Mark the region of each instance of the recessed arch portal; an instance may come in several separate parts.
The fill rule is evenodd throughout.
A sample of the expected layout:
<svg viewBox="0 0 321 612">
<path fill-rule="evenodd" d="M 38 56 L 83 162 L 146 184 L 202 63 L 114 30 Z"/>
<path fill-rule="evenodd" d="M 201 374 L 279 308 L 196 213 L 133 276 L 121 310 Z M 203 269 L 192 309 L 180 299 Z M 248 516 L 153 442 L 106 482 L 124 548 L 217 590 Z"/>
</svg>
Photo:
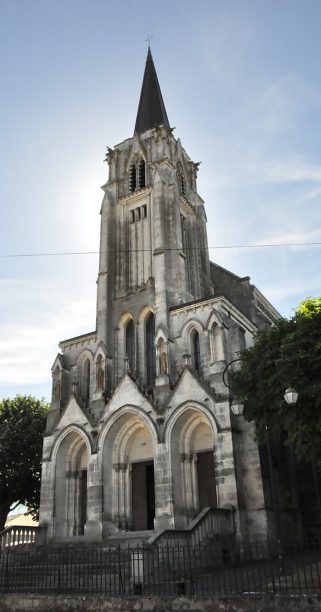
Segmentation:
<svg viewBox="0 0 321 612">
<path fill-rule="evenodd" d="M 154 473 L 154 446 L 152 433 L 145 420 L 133 411 L 124 411 L 115 421 L 106 434 L 103 445 L 102 461 L 103 466 L 104 512 L 104 529 L 106 533 L 122 530 L 129 530 L 133 531 L 153 529 L 155 512 Z"/>
<path fill-rule="evenodd" d="M 171 460 L 175 514 L 175 526 L 179 528 L 185 527 L 204 507 L 217 507 L 214 459 L 214 440 L 213 429 L 209 419 L 202 411 L 192 407 L 186 407 L 177 417 L 169 432 L 169 445 L 171 449 Z"/>
<path fill-rule="evenodd" d="M 61 441 L 56 453 L 55 468 L 55 521 L 57 534 L 64 536 L 83 535 L 87 516 L 87 481 L 88 459 L 88 451 L 85 439 L 81 434 L 76 431 L 70 431 Z"/>
</svg>

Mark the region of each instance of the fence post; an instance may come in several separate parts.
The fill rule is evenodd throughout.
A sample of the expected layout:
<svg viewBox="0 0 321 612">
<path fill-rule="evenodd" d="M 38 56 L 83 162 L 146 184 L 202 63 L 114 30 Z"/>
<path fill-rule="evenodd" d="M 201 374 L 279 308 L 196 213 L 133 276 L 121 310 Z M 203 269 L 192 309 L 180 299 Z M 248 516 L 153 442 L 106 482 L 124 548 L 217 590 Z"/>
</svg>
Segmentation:
<svg viewBox="0 0 321 612">
<path fill-rule="evenodd" d="M 143 549 L 137 548 L 131 550 L 131 571 L 134 595 L 142 595 L 143 586 L 144 568 Z"/>
</svg>

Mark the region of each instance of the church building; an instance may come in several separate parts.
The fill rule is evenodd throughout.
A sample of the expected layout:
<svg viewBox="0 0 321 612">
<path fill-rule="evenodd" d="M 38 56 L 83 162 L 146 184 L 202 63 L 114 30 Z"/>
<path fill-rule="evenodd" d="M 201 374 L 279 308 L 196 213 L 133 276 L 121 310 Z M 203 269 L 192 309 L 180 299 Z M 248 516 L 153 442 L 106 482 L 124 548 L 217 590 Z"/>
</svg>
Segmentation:
<svg viewBox="0 0 321 612">
<path fill-rule="evenodd" d="M 209 260 L 205 206 L 197 190 L 198 163 L 193 162 L 170 126 L 151 53 L 149 48 L 133 135 L 107 151 L 108 172 L 101 209 L 100 257 L 97 284 L 96 330 L 59 342 L 60 349 L 52 368 L 53 383 L 52 402 L 44 438 L 40 520 L 49 541 L 97 541 L 136 537 L 152 541 L 171 532 L 187 531 L 203 524 L 203 532 L 231 530 L 240 540 L 251 537 L 266 538 L 272 528 L 273 518 L 268 502 L 266 479 L 255 437 L 254 425 L 245 421 L 239 405 L 225 384 L 233 364 L 226 369 L 243 348 L 251 345 L 254 331 L 272 324 L 280 315 L 247 277 L 241 278 Z"/>
</svg>

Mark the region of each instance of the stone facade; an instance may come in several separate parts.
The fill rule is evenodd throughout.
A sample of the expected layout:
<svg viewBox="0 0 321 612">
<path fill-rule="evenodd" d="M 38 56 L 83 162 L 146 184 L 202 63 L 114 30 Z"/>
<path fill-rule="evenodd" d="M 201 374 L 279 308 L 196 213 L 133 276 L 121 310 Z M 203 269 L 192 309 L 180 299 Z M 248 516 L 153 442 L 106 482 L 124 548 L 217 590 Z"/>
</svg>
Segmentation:
<svg viewBox="0 0 321 612">
<path fill-rule="evenodd" d="M 253 333 L 262 326 L 270 325 L 280 315 L 246 277 L 241 278 L 210 262 L 207 243 L 205 207 L 196 187 L 198 164 L 191 160 L 169 126 L 162 99 L 157 122 L 146 110 L 151 90 L 159 100 L 161 95 L 152 59 L 149 51 L 136 127 L 144 124 L 144 131 L 136 130 L 133 137 L 108 150 L 109 179 L 103 187 L 104 195 L 101 210 L 100 258 L 97 285 L 96 331 L 60 342 L 60 351 L 53 365 L 53 393 L 44 441 L 40 524 L 46 526 L 49 539 L 61 540 L 72 539 L 98 540 L 122 533 L 186 528 L 204 507 L 234 508 L 238 537 L 267 536 L 268 524 L 259 454 L 253 426 L 231 412 L 231 399 L 222 377 L 226 365 L 238 357 L 240 349 L 251 345 Z M 153 99 L 153 113 L 157 105 Z"/>
</svg>

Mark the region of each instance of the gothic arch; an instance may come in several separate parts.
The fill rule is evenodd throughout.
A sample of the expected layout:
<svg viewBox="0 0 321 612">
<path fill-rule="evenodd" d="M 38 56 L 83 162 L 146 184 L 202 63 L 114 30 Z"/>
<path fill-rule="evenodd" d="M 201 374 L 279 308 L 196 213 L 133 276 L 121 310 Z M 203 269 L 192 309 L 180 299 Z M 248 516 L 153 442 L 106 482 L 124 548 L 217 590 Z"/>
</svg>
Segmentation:
<svg viewBox="0 0 321 612">
<path fill-rule="evenodd" d="M 104 497 L 104 506 L 105 510 L 103 518 L 104 528 L 107 533 L 119 530 L 134 530 L 151 528 L 148 522 L 147 485 L 146 472 L 142 472 L 144 477 L 140 479 L 139 486 L 137 490 L 137 466 L 141 470 L 154 465 L 155 447 L 157 440 L 156 430 L 149 417 L 136 407 L 126 406 L 117 411 L 110 419 L 105 428 L 99 444 L 101 456 Z"/>
<path fill-rule="evenodd" d="M 204 332 L 204 326 L 202 322 L 197 318 L 194 318 L 189 320 L 182 326 L 180 334 L 184 341 L 186 341 L 192 330 L 194 328 L 198 331 L 200 335 Z"/>
<path fill-rule="evenodd" d="M 140 311 L 138 315 L 138 342 L 137 342 L 139 349 L 139 358 L 137 362 L 137 370 L 139 375 L 142 379 L 146 381 L 147 377 L 147 363 L 146 330 L 146 323 L 148 318 L 152 313 L 155 317 L 154 309 L 149 306 L 144 306 Z M 154 347 L 155 361 L 156 364 L 156 347 Z"/>
<path fill-rule="evenodd" d="M 224 327 L 223 319 L 219 312 L 216 311 L 216 309 L 213 309 L 208 318 L 205 324 L 205 329 L 210 329 L 214 323 L 218 325 L 218 327 Z"/>
<path fill-rule="evenodd" d="M 219 426 L 217 422 L 215 417 L 210 410 L 201 404 L 197 402 L 186 401 L 175 409 L 171 414 L 168 419 L 165 425 L 164 433 L 164 437 L 166 444 L 170 444 L 170 439 L 172 432 L 173 427 L 178 419 L 188 410 L 192 410 L 199 413 L 201 417 L 208 420 L 211 426 L 214 438 L 216 438 L 219 432 Z"/>
<path fill-rule="evenodd" d="M 94 387 L 94 399 L 101 398 L 106 388 L 106 354 L 105 345 L 101 342 L 97 348 L 94 357 L 94 369 L 95 367 L 94 376 L 95 380 Z"/>
<path fill-rule="evenodd" d="M 98 442 L 98 447 L 100 450 L 104 447 L 106 437 L 109 431 L 118 420 L 125 416 L 133 415 L 140 419 L 144 425 L 150 429 L 154 441 L 154 445 L 156 445 L 158 440 L 158 435 L 156 427 L 154 422 L 152 418 L 142 409 L 138 406 L 127 404 L 119 408 L 113 413 L 109 415 L 108 420 L 103 427 L 99 435 Z"/>
<path fill-rule="evenodd" d="M 201 371 L 201 358 L 205 351 L 204 348 L 204 328 L 202 323 L 197 319 L 193 319 L 186 322 L 182 328 L 181 332 L 181 336 L 183 341 L 184 350 L 186 350 L 191 357 L 191 365 L 200 375 Z M 195 338 L 197 338 L 197 345 L 195 339 Z"/>
<path fill-rule="evenodd" d="M 88 404 L 91 398 L 93 393 L 92 384 L 93 368 L 94 360 L 93 352 L 89 349 L 84 349 L 80 354 L 77 361 L 77 373 L 78 391 L 85 403 Z"/>
<path fill-rule="evenodd" d="M 140 325 L 145 322 L 146 319 L 149 313 L 151 313 L 155 314 L 153 308 L 150 307 L 152 306 L 147 305 L 143 307 L 142 307 L 139 312 L 138 315 L 138 320 Z"/>
<path fill-rule="evenodd" d="M 134 318 L 130 312 L 126 311 L 120 316 L 117 327 L 118 331 L 118 370 L 121 377 L 126 370 L 127 364 L 125 362 L 127 356 L 129 359 L 128 366 L 131 371 L 134 372 L 136 371 L 136 355 L 137 347 L 136 326 Z M 132 335 L 131 339 L 132 343 L 132 351 L 131 360 L 129 355 L 127 355 L 128 349 L 128 339 L 126 333 L 129 324 L 133 325 L 132 326 Z"/>
<path fill-rule="evenodd" d="M 170 456 L 175 514 L 175 526 L 183 528 L 205 507 L 217 505 L 215 474 L 214 462 L 215 442 L 217 430 L 215 422 L 207 410 L 188 403 L 175 411 L 168 422 L 165 434 L 167 445 L 170 450 Z"/>
<path fill-rule="evenodd" d="M 143 189 L 146 185 L 146 160 L 142 155 L 136 154 L 131 160 L 128 170 L 128 188 L 130 193 L 133 193 L 138 190 Z"/>
<path fill-rule="evenodd" d="M 67 436 L 71 433 L 73 433 L 83 438 L 89 455 L 91 454 L 93 449 L 92 447 L 92 443 L 86 431 L 81 427 L 77 425 L 69 425 L 63 429 L 57 437 L 51 449 L 50 457 L 50 461 L 56 462 L 57 453 L 60 445 Z"/>
<path fill-rule="evenodd" d="M 54 452 L 54 502 L 55 532 L 62 536 L 67 536 L 84 535 L 85 524 L 87 519 L 87 481 L 88 463 L 90 452 L 90 445 L 87 438 L 79 428 L 75 427 L 69 427 L 64 430 L 55 443 Z"/>
</svg>

